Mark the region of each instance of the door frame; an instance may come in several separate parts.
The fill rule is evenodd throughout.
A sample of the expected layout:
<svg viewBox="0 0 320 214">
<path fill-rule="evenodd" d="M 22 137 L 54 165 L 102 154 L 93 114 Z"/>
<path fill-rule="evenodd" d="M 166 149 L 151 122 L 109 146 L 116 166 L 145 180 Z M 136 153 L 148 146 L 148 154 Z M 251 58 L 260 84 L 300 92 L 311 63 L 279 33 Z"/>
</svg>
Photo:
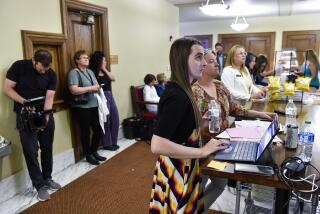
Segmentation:
<svg viewBox="0 0 320 214">
<path fill-rule="evenodd" d="M 62 30 L 64 35 L 68 38 L 68 11 L 71 10 L 82 11 L 87 13 L 94 14 L 99 16 L 99 21 L 101 24 L 102 33 L 101 37 L 102 39 L 101 44 L 102 42 L 102 48 L 105 55 L 106 59 L 110 59 L 110 52 L 108 28 L 108 9 L 105 7 L 100 6 L 85 2 L 74 0 L 60 0 L 61 2 L 61 8 L 62 26 Z M 110 71 L 110 60 L 107 60 L 107 66 Z M 70 52 L 71 51 L 67 50 L 69 58 L 70 60 Z M 71 66 L 68 68 L 71 69 Z M 67 42 L 68 44 L 68 39 Z"/>
<path fill-rule="evenodd" d="M 70 41 L 68 33 L 68 22 L 69 24 L 68 15 L 68 11 L 77 11 L 95 15 L 101 25 L 101 36 L 100 34 L 102 50 L 104 52 L 106 59 L 110 59 L 109 39 L 108 32 L 108 9 L 104 7 L 85 2 L 74 0 L 60 0 L 61 9 L 62 25 L 62 29 L 63 33 L 67 39 L 66 43 L 68 48 Z M 80 132 L 79 127 L 76 122 L 70 111 L 69 112 L 69 117 L 71 133 L 72 141 L 72 145 L 74 150 L 75 162 L 79 161 L 82 157 L 81 156 L 81 152 L 82 148 L 80 140 Z M 63 83 L 67 83 L 66 78 L 67 80 L 67 75 L 69 71 L 72 67 L 70 60 L 72 58 L 71 54 L 71 50 L 67 48 L 67 53 L 68 59 L 66 63 L 67 70 L 65 71 Z M 110 72 L 110 60 L 107 60 L 107 67 Z"/>
<path fill-rule="evenodd" d="M 287 46 L 287 37 L 291 35 L 293 36 L 297 35 L 301 35 L 312 34 L 312 35 L 316 34 L 317 36 L 316 40 L 315 49 L 316 53 L 319 54 L 320 50 L 320 30 L 304 30 L 302 31 L 283 31 L 282 34 L 282 48 L 288 47 Z"/>
</svg>

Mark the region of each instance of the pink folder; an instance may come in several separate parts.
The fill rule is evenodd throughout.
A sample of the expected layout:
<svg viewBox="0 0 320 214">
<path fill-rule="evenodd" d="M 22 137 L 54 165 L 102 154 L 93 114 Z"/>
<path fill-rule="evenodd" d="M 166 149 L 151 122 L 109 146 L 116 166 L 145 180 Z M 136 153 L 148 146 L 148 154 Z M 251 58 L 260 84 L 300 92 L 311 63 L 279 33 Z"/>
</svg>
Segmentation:
<svg viewBox="0 0 320 214">
<path fill-rule="evenodd" d="M 265 127 L 240 127 L 238 128 L 230 128 L 226 129 L 226 130 L 230 137 L 230 139 L 249 139 L 260 140 L 265 132 L 267 128 Z"/>
</svg>

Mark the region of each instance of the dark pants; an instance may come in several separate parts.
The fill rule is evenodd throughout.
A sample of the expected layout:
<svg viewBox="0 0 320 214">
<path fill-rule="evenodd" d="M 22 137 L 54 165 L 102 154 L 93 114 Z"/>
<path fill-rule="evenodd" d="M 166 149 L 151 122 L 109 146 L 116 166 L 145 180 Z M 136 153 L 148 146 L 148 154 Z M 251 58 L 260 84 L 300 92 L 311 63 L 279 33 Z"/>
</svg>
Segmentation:
<svg viewBox="0 0 320 214">
<path fill-rule="evenodd" d="M 118 134 L 119 128 L 119 115 L 117 107 L 111 91 L 105 91 L 105 96 L 107 100 L 107 106 L 109 110 L 109 114 L 107 117 L 107 121 L 105 124 L 105 133 L 103 137 L 102 138 L 102 146 L 115 145 L 117 145 Z"/>
<path fill-rule="evenodd" d="M 90 108 L 80 108 L 76 107 L 78 108 L 73 108 L 73 111 L 76 119 L 79 123 L 81 135 L 81 141 L 84 154 L 87 155 L 97 151 L 103 132 L 101 126 L 100 128 L 98 112 L 98 107 Z M 93 134 L 91 142 L 91 147 L 90 144 L 90 128 L 92 129 L 93 133 Z"/>
<path fill-rule="evenodd" d="M 22 144 L 23 151 L 27 166 L 30 177 L 33 185 L 37 190 L 41 188 L 44 184 L 44 180 L 51 179 L 51 175 L 53 166 L 53 160 L 52 147 L 54 138 L 54 134 L 55 126 L 54 119 L 52 115 L 50 115 L 50 118 L 46 127 L 43 131 L 37 131 L 39 132 L 28 130 L 19 130 L 21 144 Z M 38 155 L 39 145 L 41 152 L 41 170 L 38 161 Z M 16 118 L 20 117 L 18 113 Z"/>
</svg>

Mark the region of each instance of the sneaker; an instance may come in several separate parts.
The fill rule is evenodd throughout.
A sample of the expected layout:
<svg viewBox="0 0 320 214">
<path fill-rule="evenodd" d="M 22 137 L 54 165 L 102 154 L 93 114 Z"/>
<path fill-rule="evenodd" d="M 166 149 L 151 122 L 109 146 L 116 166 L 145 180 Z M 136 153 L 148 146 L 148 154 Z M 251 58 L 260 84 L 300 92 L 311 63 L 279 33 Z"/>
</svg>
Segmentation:
<svg viewBox="0 0 320 214">
<path fill-rule="evenodd" d="M 86 155 L 86 159 L 90 164 L 95 165 L 99 165 L 100 164 L 98 160 L 91 154 L 90 155 Z"/>
<path fill-rule="evenodd" d="M 115 151 L 118 149 L 116 148 L 111 145 L 108 145 L 103 147 L 104 150 Z"/>
<path fill-rule="evenodd" d="M 46 179 L 45 182 L 45 187 L 47 187 L 47 189 L 56 190 L 60 189 L 61 187 L 61 185 L 51 179 Z"/>
<path fill-rule="evenodd" d="M 100 156 L 97 152 L 93 152 L 92 155 L 94 156 L 96 160 L 101 161 L 105 161 L 107 158 Z"/>
<path fill-rule="evenodd" d="M 37 189 L 38 195 L 38 200 L 41 201 L 46 201 L 51 199 L 50 195 L 47 190 L 45 186 L 41 187 L 38 191 Z"/>
</svg>

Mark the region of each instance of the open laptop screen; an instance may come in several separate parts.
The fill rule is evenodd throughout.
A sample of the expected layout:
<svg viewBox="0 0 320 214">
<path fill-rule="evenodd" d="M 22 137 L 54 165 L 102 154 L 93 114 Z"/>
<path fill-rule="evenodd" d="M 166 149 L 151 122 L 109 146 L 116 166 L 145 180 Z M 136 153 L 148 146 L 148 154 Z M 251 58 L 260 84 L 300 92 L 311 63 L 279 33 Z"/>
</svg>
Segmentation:
<svg viewBox="0 0 320 214">
<path fill-rule="evenodd" d="M 260 141 L 257 149 L 257 153 L 256 160 L 260 157 L 266 148 L 269 144 L 270 141 L 274 138 L 277 133 L 278 125 L 278 118 L 276 117 L 269 126 L 263 137 L 262 137 Z"/>
</svg>

